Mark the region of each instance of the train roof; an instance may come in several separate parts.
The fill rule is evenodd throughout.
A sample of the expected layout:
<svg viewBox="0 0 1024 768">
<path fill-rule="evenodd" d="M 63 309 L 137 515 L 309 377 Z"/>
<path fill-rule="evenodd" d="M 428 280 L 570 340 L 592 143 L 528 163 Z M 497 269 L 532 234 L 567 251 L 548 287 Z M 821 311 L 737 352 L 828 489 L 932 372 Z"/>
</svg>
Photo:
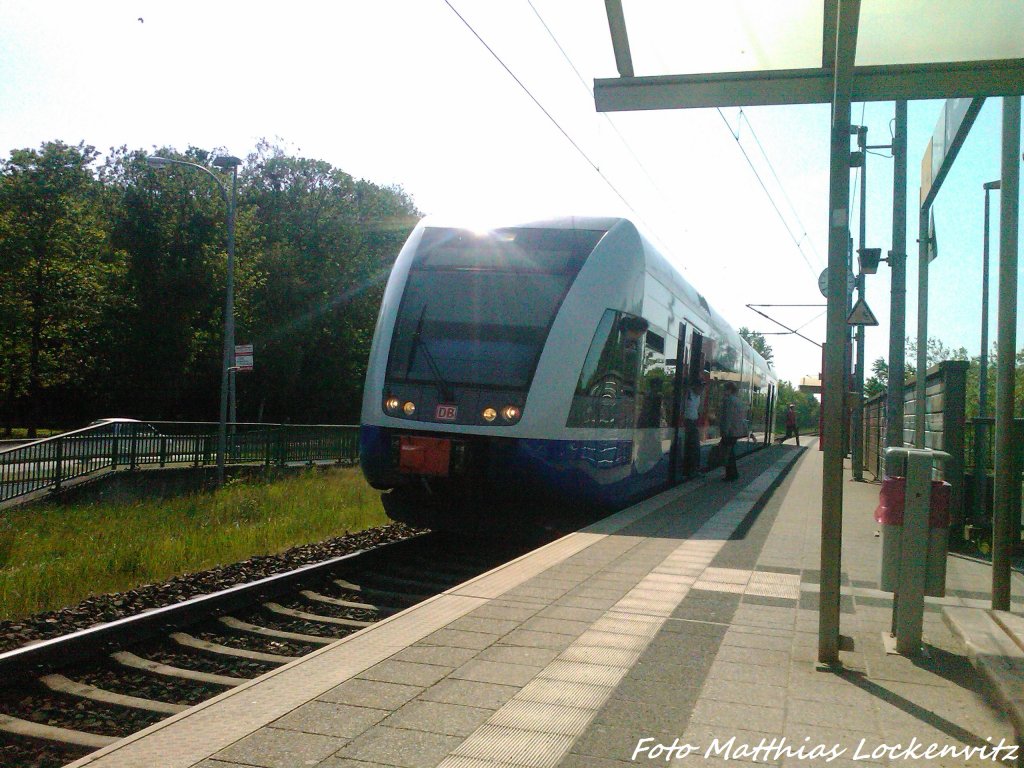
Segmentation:
<svg viewBox="0 0 1024 768">
<path fill-rule="evenodd" d="M 669 288 L 689 298 L 691 302 L 699 305 L 706 310 L 709 322 L 720 332 L 729 335 L 731 343 L 741 345 L 748 353 L 757 357 L 763 365 L 774 373 L 771 367 L 708 302 L 702 293 L 686 280 L 675 265 L 656 247 L 644 235 L 634 222 L 624 217 L 578 216 L 562 216 L 544 219 L 496 224 L 490 224 L 486 229 L 523 228 L 552 229 L 573 229 L 608 232 L 617 226 L 624 226 L 633 229 L 643 246 L 648 270 Z M 420 227 L 445 227 L 457 229 L 472 229 L 465 221 L 449 220 L 438 217 L 428 217 L 420 222 Z"/>
<path fill-rule="evenodd" d="M 526 228 L 549 229 L 576 229 L 596 231 L 608 231 L 617 224 L 629 221 L 621 217 L 577 216 L 562 216 L 536 220 L 499 222 L 498 221 L 488 222 L 486 229 Z M 424 227 L 443 227 L 457 229 L 478 229 L 465 221 L 454 218 L 430 216 L 422 220 L 419 224 Z"/>
</svg>

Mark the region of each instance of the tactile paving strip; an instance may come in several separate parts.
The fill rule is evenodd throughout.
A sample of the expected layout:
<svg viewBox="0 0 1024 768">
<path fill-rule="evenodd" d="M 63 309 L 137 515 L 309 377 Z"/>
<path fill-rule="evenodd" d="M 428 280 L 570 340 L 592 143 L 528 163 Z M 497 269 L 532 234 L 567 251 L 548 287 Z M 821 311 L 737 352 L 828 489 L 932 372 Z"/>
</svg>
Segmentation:
<svg viewBox="0 0 1024 768">
<path fill-rule="evenodd" d="M 526 766 L 532 768 L 554 768 L 579 734 L 562 735 L 499 726 L 489 723 L 482 726 L 452 754 L 459 756 L 465 756 L 486 759 L 501 765 Z M 581 727 L 586 728 L 586 722 Z"/>
<path fill-rule="evenodd" d="M 697 589 L 737 594 L 793 599 L 799 599 L 801 584 L 799 575 L 778 573 L 763 571 L 750 571 L 739 569 L 708 568 L 692 586 Z"/>
<path fill-rule="evenodd" d="M 584 708 L 517 700 L 510 703 L 490 720 L 491 724 L 522 730 L 576 736 L 583 734 L 593 715 L 592 711 Z"/>
<path fill-rule="evenodd" d="M 797 600 L 800 595 L 800 575 L 760 571 L 754 571 L 747 588 L 746 594 L 769 597 L 787 598 Z"/>
</svg>

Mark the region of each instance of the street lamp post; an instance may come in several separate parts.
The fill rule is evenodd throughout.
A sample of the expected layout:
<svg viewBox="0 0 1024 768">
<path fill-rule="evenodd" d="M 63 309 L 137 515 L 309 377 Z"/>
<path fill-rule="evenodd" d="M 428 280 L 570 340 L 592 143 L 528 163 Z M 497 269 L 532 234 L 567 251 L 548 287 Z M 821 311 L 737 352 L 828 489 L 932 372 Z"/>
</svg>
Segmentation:
<svg viewBox="0 0 1024 768">
<path fill-rule="evenodd" d="M 990 212 L 989 191 L 1001 189 L 1001 180 L 983 183 L 984 195 L 983 268 L 982 277 L 981 338 L 981 348 L 979 362 L 979 417 L 983 419 L 987 417 L 988 363 L 988 317 L 989 293 L 989 249 L 990 243 L 989 224 Z M 975 429 L 974 441 L 975 477 L 975 501 L 974 508 L 977 514 L 983 515 L 986 508 L 987 492 L 987 469 L 986 452 L 988 437 L 988 424 L 979 421 Z"/>
<path fill-rule="evenodd" d="M 221 376 L 221 391 L 219 415 L 216 477 L 218 485 L 222 485 L 225 478 L 225 465 L 230 373 L 234 365 L 234 258 L 235 236 L 235 207 L 237 188 L 237 169 L 241 162 L 239 158 L 231 156 L 217 156 L 213 161 L 214 166 L 223 170 L 232 169 L 231 191 L 229 195 L 221 179 L 206 167 L 192 162 L 156 156 L 148 156 L 147 163 L 150 167 L 160 169 L 173 164 L 198 169 L 214 180 L 227 208 L 227 265 L 224 325 L 224 339 Z"/>
</svg>

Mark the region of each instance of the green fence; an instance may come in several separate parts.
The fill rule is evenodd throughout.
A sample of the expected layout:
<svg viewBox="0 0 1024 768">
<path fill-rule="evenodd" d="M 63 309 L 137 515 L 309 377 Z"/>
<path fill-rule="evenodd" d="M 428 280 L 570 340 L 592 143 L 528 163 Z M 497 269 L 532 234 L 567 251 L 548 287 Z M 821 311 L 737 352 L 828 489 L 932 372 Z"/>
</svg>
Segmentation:
<svg viewBox="0 0 1024 768">
<path fill-rule="evenodd" d="M 144 422 L 128 420 L 109 420 L 78 430 L 31 442 L 0 452 L 0 503 L 37 492 L 59 490 L 68 482 L 113 471 L 132 470 L 145 466 L 172 467 L 216 465 L 218 424 L 201 422 Z M 354 463 L 358 461 L 359 430 L 357 426 L 331 425 L 245 424 L 229 424 L 225 463 L 272 466 L 321 463 Z"/>
</svg>

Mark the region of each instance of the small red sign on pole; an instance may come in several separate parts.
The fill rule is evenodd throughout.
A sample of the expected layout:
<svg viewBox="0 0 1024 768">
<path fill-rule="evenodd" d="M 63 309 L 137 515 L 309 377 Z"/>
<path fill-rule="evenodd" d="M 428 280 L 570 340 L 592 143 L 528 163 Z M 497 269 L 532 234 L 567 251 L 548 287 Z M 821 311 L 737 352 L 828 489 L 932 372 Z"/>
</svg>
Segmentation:
<svg viewBox="0 0 1024 768">
<path fill-rule="evenodd" d="M 253 344 L 235 345 L 235 368 L 237 372 L 251 372 L 253 369 Z"/>
</svg>

